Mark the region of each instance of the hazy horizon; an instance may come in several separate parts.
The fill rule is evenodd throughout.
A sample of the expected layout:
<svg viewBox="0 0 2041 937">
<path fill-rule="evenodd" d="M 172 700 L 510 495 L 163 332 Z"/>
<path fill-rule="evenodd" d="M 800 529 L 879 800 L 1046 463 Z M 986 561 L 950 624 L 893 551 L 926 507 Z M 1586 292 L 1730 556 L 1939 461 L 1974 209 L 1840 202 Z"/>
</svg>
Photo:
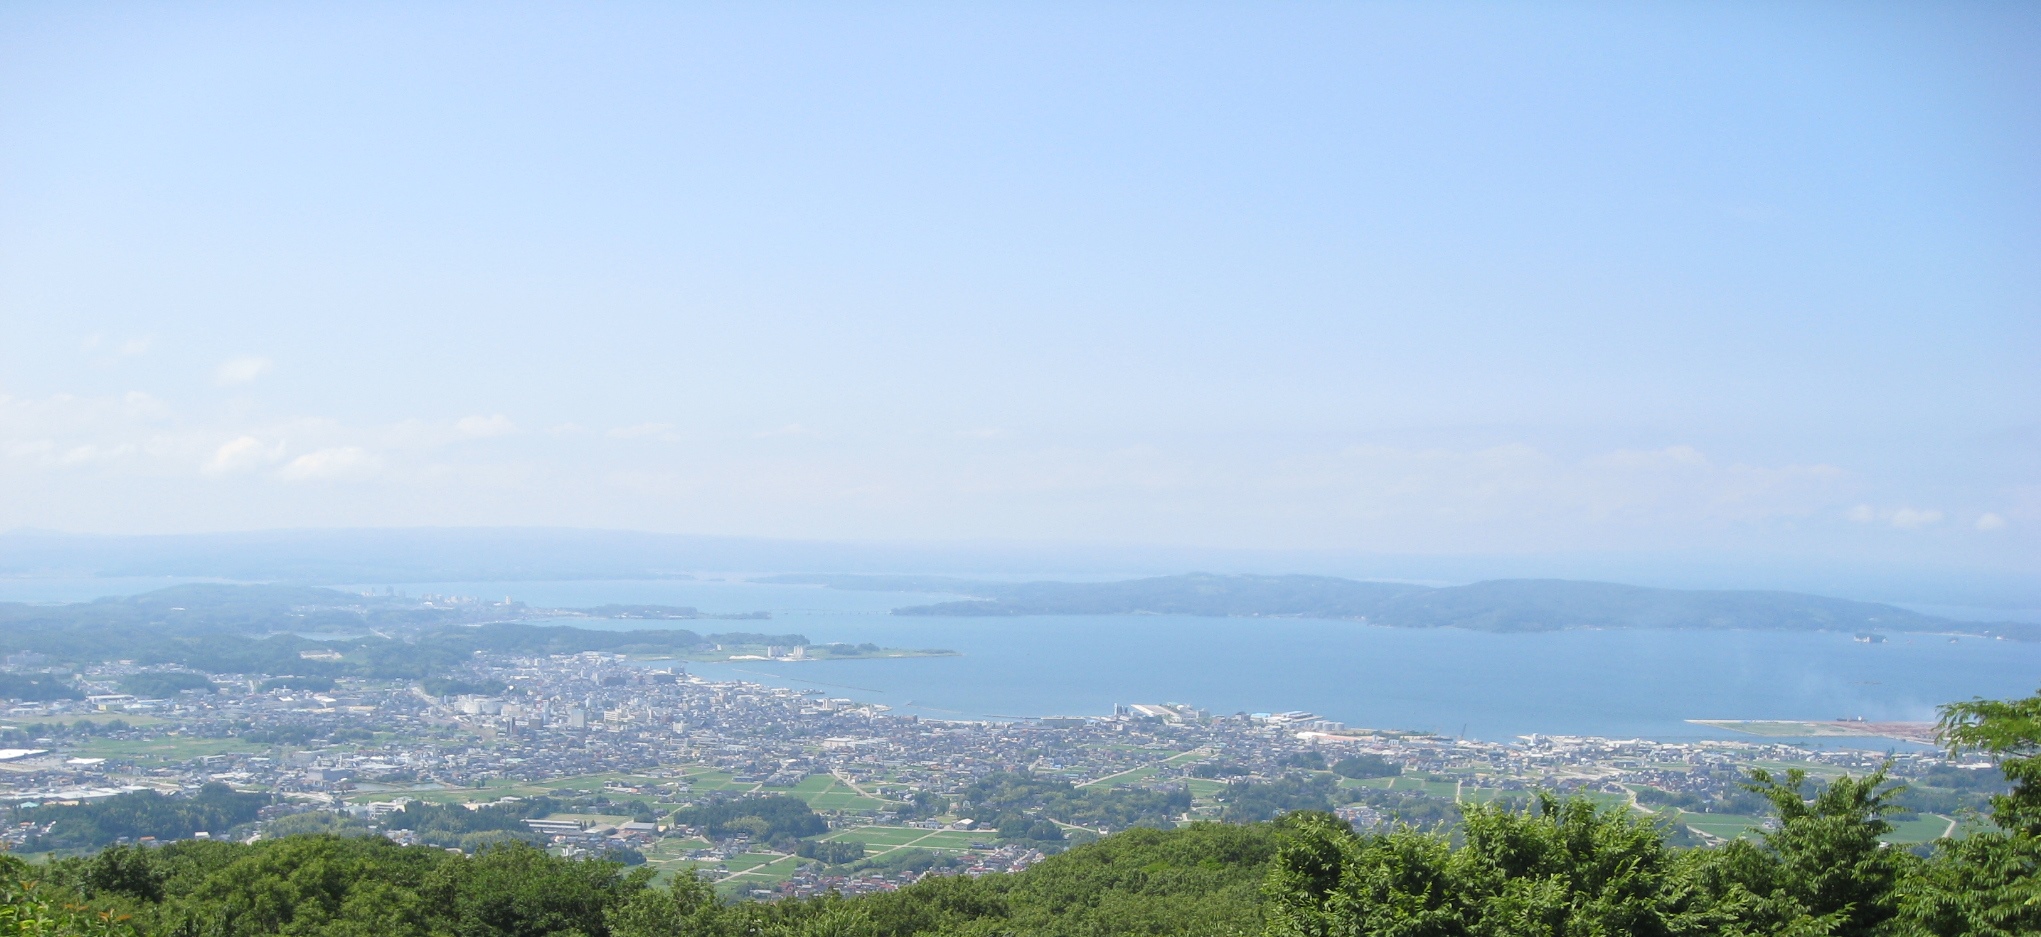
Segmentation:
<svg viewBox="0 0 2041 937">
<path fill-rule="evenodd" d="M 567 528 L 944 550 L 1183 570 L 1200 556 L 1262 571 L 1535 572 L 1656 584 L 1794 589 L 1894 601 L 2028 604 L 2041 585 L 2041 75 L 2041 10 L 2021 5 L 1577 6 L 1388 5 L 1015 7 L 114 5 L 18 3 L 0 15 L 0 529 L 125 535 L 304 529 Z"/>
<path fill-rule="evenodd" d="M 1781 591 L 1896 604 L 1959 620 L 2041 621 L 2041 582 L 2030 576 L 1877 564 L 1823 564 L 1789 556 L 1639 553 L 1635 552 L 1501 555 L 1440 555 L 1190 548 L 1150 544 L 993 541 L 837 541 L 701 536 L 623 530 L 441 527 L 437 528 L 340 528 L 145 535 L 85 535 L 33 530 L 0 531 L 0 582 L 16 582 L 11 594 L 38 602 L 33 581 L 101 577 L 135 581 L 138 591 L 163 578 L 332 584 L 370 582 L 635 580 L 671 575 L 755 577 L 779 572 L 932 575 L 984 580 L 1113 580 L 1184 574 L 1314 575 L 1443 586 L 1502 579 L 1587 580 L 1672 589 Z"/>
</svg>

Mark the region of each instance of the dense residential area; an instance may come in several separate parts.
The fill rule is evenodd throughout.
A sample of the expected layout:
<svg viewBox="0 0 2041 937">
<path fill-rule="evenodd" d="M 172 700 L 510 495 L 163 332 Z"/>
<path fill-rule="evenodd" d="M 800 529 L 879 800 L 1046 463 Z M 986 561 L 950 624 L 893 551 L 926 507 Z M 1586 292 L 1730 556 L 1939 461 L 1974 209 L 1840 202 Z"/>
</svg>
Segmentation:
<svg viewBox="0 0 2041 937">
<path fill-rule="evenodd" d="M 477 654 L 452 675 L 420 680 L 315 678 L 100 664 L 71 676 L 82 698 L 16 702 L 9 708 L 0 773 L 14 821 L 2 835 L 16 853 L 76 853 L 109 845 L 197 838 L 251 841 L 289 831 L 350 831 L 471 852 L 510 839 L 570 857 L 596 856 L 706 877 L 725 894 L 757 897 L 892 889 L 926 875 L 1017 871 L 1065 848 L 1134 827 L 1169 828 L 1202 820 L 1260 822 L 1297 810 L 1329 811 L 1361 830 L 1456 824 L 1458 805 L 1526 802 L 1539 791 L 1578 797 L 1656 822 L 1678 844 L 1717 845 L 1773 826 L 1762 799 L 1744 789 L 1751 767 L 1804 771 L 1818 780 L 1885 770 L 1910 782 L 1884 840 L 1901 848 L 1976 829 L 2002 781 L 1983 759 L 1952 761 L 1934 749 L 1881 753 L 1843 746 L 1815 750 L 1761 740 L 1676 742 L 1535 736 L 1502 743 L 1350 728 L 1306 712 L 1214 714 L 1183 703 L 1126 704 L 1110 715 L 996 722 L 928 720 L 848 697 L 699 678 L 683 662 L 592 651 L 543 657 Z M 143 798 L 173 804 L 211 792 L 246 794 L 241 813 L 181 814 L 179 822 L 92 825 L 88 834 L 65 817 Z M 815 821 L 804 829 L 690 819 L 701 810 L 788 803 Z M 38 654 L 15 654 L 10 663 L 20 681 L 54 678 Z M 424 822 L 422 809 L 461 804 L 459 811 Z"/>
<path fill-rule="evenodd" d="M 2016 906 L 2032 878 L 2023 823 L 2033 701 L 1957 704 L 1942 723 L 1708 721 L 1680 741 L 1535 734 L 1499 741 L 1349 724 L 1301 709 L 1222 713 L 1185 701 L 1125 702 L 1104 713 L 967 720 L 900 712 L 845 686 L 802 690 L 691 673 L 694 662 L 929 654 L 756 631 L 704 635 L 662 627 L 680 607 L 604 606 L 546 623 L 495 620 L 515 604 L 259 586 L 182 586 L 129 599 L 4 609 L 14 619 L 0 667 L 0 799 L 15 911 L 65 932 L 354 932 L 369 896 L 395 889 L 401 931 L 605 937 L 695 933 L 1370 933 L 1367 914 L 1406 914 L 1414 897 L 1379 892 L 1383 880 L 1450 904 L 1421 913 L 1474 925 L 1496 918 L 1659 920 L 1665 933 L 1883 933 L 1911 914 L 1916 933 L 1969 933 L 1946 923 Z M 358 870 L 294 899 L 296 911 L 249 916 L 244 891 L 338 865 Z M 1554 891 L 1542 912 L 1508 896 L 1533 872 Z M 591 616 L 658 618 L 650 627 L 593 631 L 577 626 Z M 1815 869 L 1842 869 L 1859 878 L 1848 901 Z M 1551 855 L 1522 867 L 1507 843 L 1545 843 Z M 1593 868 L 1656 869 L 1619 882 Z M 1948 896 L 1984 894 L 1983 911 Z"/>
<path fill-rule="evenodd" d="M 9 859 L 13 907 L 43 915 L 50 932 L 180 932 L 227 908 L 229 933 L 323 932 L 352 920 L 348 896 L 373 887 L 448 898 L 410 913 L 419 932 L 639 935 L 709 933 L 895 934 L 1006 931 L 1053 933 L 1372 933 L 1421 895 L 1446 902 L 1427 914 L 1469 923 L 1529 913 L 1505 901 L 1522 848 L 1558 850 L 1535 862 L 1558 895 L 1540 918 L 1628 920 L 1638 933 L 1973 933 L 1977 914 L 2006 914 L 2033 885 L 2027 807 L 2031 741 L 2002 743 L 2007 717 L 2031 719 L 2035 700 L 1974 705 L 1949 721 L 1962 756 L 1920 748 L 1903 754 L 1754 742 L 1529 737 L 1505 744 L 1345 727 L 1304 712 L 1215 715 L 1184 704 L 1128 704 L 1112 715 L 993 723 L 929 721 L 849 698 L 692 677 L 678 663 L 590 652 L 542 657 L 478 656 L 455 675 L 426 681 L 306 680 L 100 665 L 74 675 L 84 699 L 16 702 L 3 758 L 11 851 L 46 871 Z M 311 905 L 270 920 L 212 903 L 263 876 L 336 861 L 357 869 L 330 898 L 336 919 L 297 926 Z M 1467 894 L 1379 895 L 1373 876 L 1439 875 Z M 1588 871 L 1610 861 L 1652 872 L 1618 882 Z M 185 688 L 153 699 L 118 689 L 177 683 Z M 490 902 L 523 909 L 490 923 Z M 1633 892 L 1611 911 L 1609 889 Z"/>
</svg>

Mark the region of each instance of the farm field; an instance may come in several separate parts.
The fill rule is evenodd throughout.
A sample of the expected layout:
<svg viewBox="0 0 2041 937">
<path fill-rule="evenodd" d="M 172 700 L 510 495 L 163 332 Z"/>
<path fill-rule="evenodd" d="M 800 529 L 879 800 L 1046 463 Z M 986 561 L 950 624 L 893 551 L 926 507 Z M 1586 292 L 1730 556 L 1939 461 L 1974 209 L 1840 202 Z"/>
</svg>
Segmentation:
<svg viewBox="0 0 2041 937">
<path fill-rule="evenodd" d="M 1681 812 L 1679 822 L 1699 833 L 1719 839 L 1728 840 L 1748 835 L 1759 828 L 1764 820 L 1759 817 L 1731 814 L 1712 814 Z"/>
<path fill-rule="evenodd" d="M 859 794 L 846 783 L 830 774 L 816 774 L 809 776 L 791 788 L 761 787 L 761 791 L 786 794 L 801 799 L 816 811 L 874 812 L 887 809 L 896 803 Z"/>
<path fill-rule="evenodd" d="M 834 832 L 821 838 L 826 841 L 860 842 L 876 853 L 907 847 L 944 850 L 967 850 L 974 843 L 990 842 L 992 833 L 948 830 L 932 830 L 908 827 L 868 826 Z"/>
<path fill-rule="evenodd" d="M 259 753 L 269 750 L 270 746 L 234 738 L 173 737 L 140 740 L 94 738 L 74 747 L 73 754 L 78 756 L 165 762 L 180 762 L 199 757 L 229 753 Z"/>
<path fill-rule="evenodd" d="M 572 821 L 580 823 L 586 826 L 613 826 L 632 821 L 631 817 L 618 815 L 589 813 L 552 813 L 542 819 L 554 821 Z"/>
</svg>

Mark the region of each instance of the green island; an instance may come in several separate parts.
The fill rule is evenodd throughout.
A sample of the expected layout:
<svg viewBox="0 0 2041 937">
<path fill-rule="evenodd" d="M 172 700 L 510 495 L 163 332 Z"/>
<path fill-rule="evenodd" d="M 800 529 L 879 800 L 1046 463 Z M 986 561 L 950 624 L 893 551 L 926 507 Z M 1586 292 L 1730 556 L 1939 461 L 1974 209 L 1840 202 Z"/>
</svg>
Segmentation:
<svg viewBox="0 0 2041 937">
<path fill-rule="evenodd" d="M 1226 575 L 1192 574 L 1101 582 L 971 580 L 951 577 L 790 574 L 761 578 L 761 582 L 809 585 L 848 590 L 950 593 L 957 600 L 893 609 L 895 615 L 979 616 L 1157 614 L 1228 617 L 1295 617 L 1360 620 L 1384 626 L 1422 628 L 1450 627 L 1497 632 L 1530 632 L 1580 628 L 1732 629 L 1849 632 L 1866 641 L 1883 641 L 1882 631 L 1984 635 L 2019 640 L 2041 640 L 2041 625 L 2022 622 L 1962 622 L 1884 604 L 1781 591 L 1664 589 L 1603 582 L 1543 579 L 1494 580 L 1447 587 L 1305 575 Z"/>
</svg>

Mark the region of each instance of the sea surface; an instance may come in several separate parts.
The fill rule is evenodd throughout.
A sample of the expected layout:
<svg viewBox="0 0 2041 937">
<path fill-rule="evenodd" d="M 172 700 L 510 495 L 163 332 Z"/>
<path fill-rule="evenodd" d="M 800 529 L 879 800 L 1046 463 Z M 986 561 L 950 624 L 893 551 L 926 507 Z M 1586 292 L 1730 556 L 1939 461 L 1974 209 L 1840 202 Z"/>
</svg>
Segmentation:
<svg viewBox="0 0 2041 937">
<path fill-rule="evenodd" d="M 1894 633 L 1882 644 L 1860 644 L 1846 634 L 1743 631 L 1580 630 L 1505 635 L 1454 629 L 1397 629 L 1343 621 L 1169 616 L 926 617 L 888 615 L 890 609 L 946 597 L 716 581 L 658 580 L 395 585 L 400 591 L 519 599 L 539 606 L 588 606 L 607 602 L 691 605 L 709 613 L 769 611 L 772 621 L 577 621 L 582 627 L 686 627 L 698 631 L 799 632 L 812 641 L 955 650 L 961 656 L 893 659 L 689 664 L 701 676 L 818 690 L 932 718 L 971 719 L 1108 714 L 1119 703 L 1182 702 L 1220 713 L 1307 710 L 1354 726 L 1424 730 L 1490 740 L 1538 733 L 1662 739 L 1752 738 L 1688 723 L 1689 719 L 1932 720 L 1937 704 L 1959 699 L 2028 696 L 2041 686 L 2041 644 Z M 1806 743 L 1879 749 L 1906 746 L 1882 740 L 1823 738 Z"/>
<path fill-rule="evenodd" d="M 2041 686 L 2041 644 L 1892 633 L 1884 644 L 1860 644 L 1844 634 L 1743 631 L 1582 630 L 1504 635 L 1453 629 L 1397 629 L 1343 621 L 1169 616 L 918 617 L 888 615 L 891 608 L 945 600 L 946 596 L 708 580 L 664 580 L 355 584 L 347 589 L 519 599 L 542 608 L 620 603 L 687 605 L 714 615 L 766 611 L 772 620 L 691 621 L 575 620 L 582 627 L 802 633 L 812 641 L 955 650 L 960 656 L 832 661 L 691 663 L 686 668 L 706 677 L 818 690 L 936 719 L 1006 719 L 1053 715 L 1104 715 L 1121 703 L 1182 702 L 1220 713 L 1307 710 L 1354 726 L 1422 730 L 1491 740 L 1538 733 L 1662 739 L 1752 738 L 1689 723 L 1689 719 L 1931 720 L 1937 705 L 1951 700 L 2027 696 Z M 0 580 L 0 601 L 71 602 L 161 588 L 177 579 Z M 1874 739 L 1824 738 L 1806 743 L 1880 749 L 1907 746 Z"/>
</svg>

